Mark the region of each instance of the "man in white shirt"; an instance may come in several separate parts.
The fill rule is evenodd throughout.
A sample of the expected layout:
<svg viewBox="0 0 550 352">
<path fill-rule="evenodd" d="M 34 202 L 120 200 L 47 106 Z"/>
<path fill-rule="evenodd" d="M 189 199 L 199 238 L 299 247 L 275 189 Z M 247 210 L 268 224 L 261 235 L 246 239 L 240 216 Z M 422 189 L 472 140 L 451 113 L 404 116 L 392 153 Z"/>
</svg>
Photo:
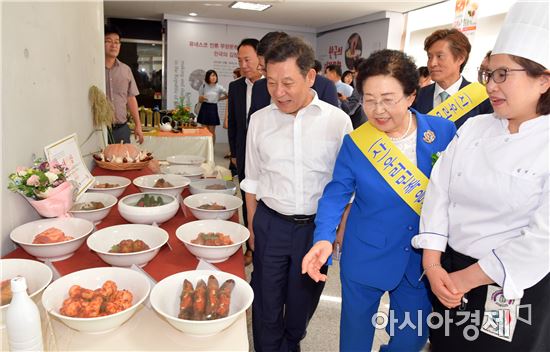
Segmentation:
<svg viewBox="0 0 550 352">
<path fill-rule="evenodd" d="M 279 42 L 266 54 L 267 84 L 273 103 L 255 113 L 251 117 L 247 138 L 245 179 L 241 183 L 241 187 L 246 193 L 251 240 L 254 250 L 254 267 L 251 284 L 254 290 L 253 317 L 254 347 L 256 351 L 298 351 L 300 341 L 305 335 L 307 325 L 315 310 L 324 286 L 301 274 L 301 260 L 311 247 L 317 203 L 326 184 L 330 181 L 336 157 L 344 135 L 352 130 L 350 119 L 344 112 L 333 106 L 320 100 L 311 88 L 315 78 L 313 49 L 298 38 L 291 37 Z"/>
</svg>

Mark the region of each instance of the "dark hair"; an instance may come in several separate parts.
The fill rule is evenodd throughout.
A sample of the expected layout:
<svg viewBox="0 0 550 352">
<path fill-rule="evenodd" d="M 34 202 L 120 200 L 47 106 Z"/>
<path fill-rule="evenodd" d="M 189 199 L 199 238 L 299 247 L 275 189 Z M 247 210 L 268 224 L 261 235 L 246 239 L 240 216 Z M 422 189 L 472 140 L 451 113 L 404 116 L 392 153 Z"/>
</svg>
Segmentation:
<svg viewBox="0 0 550 352">
<path fill-rule="evenodd" d="M 110 34 L 117 34 L 119 37 L 120 38 L 122 37 L 121 32 L 118 27 L 109 24 L 105 24 L 104 27 L 104 36 L 106 36 Z"/>
<path fill-rule="evenodd" d="M 358 74 L 356 78 L 356 88 L 362 96 L 363 94 L 363 85 L 366 80 L 371 77 L 381 75 L 390 76 L 398 80 L 402 87 L 405 95 L 409 96 L 415 92 L 418 88 L 419 75 L 415 64 L 412 58 L 401 51 L 385 49 L 373 53 L 364 61 L 359 64 L 358 70 Z"/>
<path fill-rule="evenodd" d="M 526 70 L 526 74 L 530 77 L 536 78 L 545 75 L 550 78 L 550 73 L 548 73 L 545 67 L 540 64 L 528 59 L 514 55 L 510 55 L 511 59 L 522 67 Z M 543 115 L 550 114 L 550 88 L 546 92 L 541 95 L 538 101 L 536 109 L 536 113 Z"/>
<path fill-rule="evenodd" d="M 241 76 L 241 72 L 239 67 L 238 67 L 233 70 L 233 74 L 237 76 L 237 78 L 240 78 Z"/>
<path fill-rule="evenodd" d="M 453 28 L 454 29 L 441 29 L 437 30 L 425 39 L 424 44 L 424 50 L 427 52 L 432 45 L 437 41 L 441 40 L 445 40 L 449 44 L 450 50 L 454 58 L 456 59 L 459 57 L 464 57 L 464 61 L 460 67 L 460 72 L 462 72 L 469 58 L 469 54 L 471 50 L 471 45 L 467 37 L 463 33 L 458 30 Z"/>
<path fill-rule="evenodd" d="M 205 75 L 205 81 L 208 85 L 209 84 L 213 82 L 210 82 L 210 76 L 213 72 L 215 74 L 218 79 L 219 79 L 217 72 L 214 70 L 208 70 Z"/>
<path fill-rule="evenodd" d="M 425 66 L 420 66 L 422 67 L 418 67 L 418 70 L 417 68 L 420 77 L 424 77 L 425 78 L 430 76 L 430 74 L 428 68 Z"/>
<path fill-rule="evenodd" d="M 314 65 L 313 68 L 315 69 L 316 73 L 317 73 L 321 72 L 322 68 L 322 64 L 319 60 L 315 59 L 314 61 Z"/>
<path fill-rule="evenodd" d="M 336 73 L 339 78 L 340 76 L 341 78 L 342 74 L 341 66 L 333 64 L 329 65 L 327 65 L 325 69 L 325 72 L 329 71 L 334 72 Z"/>
<path fill-rule="evenodd" d="M 251 38 L 246 38 L 242 40 L 238 46 L 237 49 L 238 50 L 243 46 L 248 46 L 252 47 L 257 53 L 257 49 L 259 41 L 257 39 Z"/>
<path fill-rule="evenodd" d="M 347 70 L 342 74 L 341 79 L 341 81 L 345 83 L 344 80 L 346 76 L 351 75 L 353 80 L 353 72 L 349 70 Z"/>
<path fill-rule="evenodd" d="M 304 78 L 314 65 L 314 52 L 310 45 L 309 45 L 301 39 L 297 37 L 288 37 L 277 42 L 265 55 L 266 68 L 269 63 L 278 63 L 286 61 L 287 59 L 294 58 L 296 59 L 296 63 L 299 68 Z"/>
<path fill-rule="evenodd" d="M 289 36 L 287 33 L 283 32 L 274 31 L 268 33 L 262 37 L 258 44 L 257 49 L 257 55 L 259 55 L 264 56 L 267 51 L 278 41 L 285 38 L 288 38 Z"/>
</svg>

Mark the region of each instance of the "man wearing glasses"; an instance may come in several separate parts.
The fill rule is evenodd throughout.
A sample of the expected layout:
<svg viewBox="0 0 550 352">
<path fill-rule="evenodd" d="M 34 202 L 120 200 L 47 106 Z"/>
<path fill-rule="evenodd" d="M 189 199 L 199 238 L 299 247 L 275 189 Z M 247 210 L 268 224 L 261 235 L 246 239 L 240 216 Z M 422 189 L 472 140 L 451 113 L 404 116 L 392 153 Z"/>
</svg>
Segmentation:
<svg viewBox="0 0 550 352">
<path fill-rule="evenodd" d="M 471 45 L 465 35 L 456 29 L 441 29 L 434 32 L 424 40 L 424 48 L 428 56 L 428 63 L 427 65 L 431 78 L 435 83 L 420 89 L 416 100 L 413 107 L 420 112 L 427 114 L 447 99 L 455 94 L 461 89 L 470 84 L 470 82 L 460 75 L 468 60 L 471 49 Z M 485 99 L 479 104 L 455 122 L 456 127 L 459 128 L 468 118 L 481 114 L 486 114 L 494 112 L 488 99 Z"/>
<path fill-rule="evenodd" d="M 139 117 L 138 109 L 138 105 L 136 97 L 139 93 L 134 77 L 129 66 L 119 61 L 117 58 L 120 52 L 120 31 L 116 28 L 112 26 L 106 25 L 104 33 L 105 55 L 105 70 L 106 92 L 107 97 L 112 104 L 115 112 L 115 116 L 109 137 L 109 143 L 118 143 L 122 141 L 129 144 L 131 131 L 127 124 L 127 109 L 135 122 L 134 132 L 136 139 L 140 144 L 143 143 L 143 134 Z"/>
</svg>

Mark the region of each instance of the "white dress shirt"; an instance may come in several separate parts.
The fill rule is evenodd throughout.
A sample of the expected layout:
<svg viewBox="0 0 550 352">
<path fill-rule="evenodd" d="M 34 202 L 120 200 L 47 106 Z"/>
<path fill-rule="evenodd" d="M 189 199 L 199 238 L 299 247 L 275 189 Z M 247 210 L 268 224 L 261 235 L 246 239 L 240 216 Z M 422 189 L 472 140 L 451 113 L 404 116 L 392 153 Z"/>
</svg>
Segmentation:
<svg viewBox="0 0 550 352">
<path fill-rule="evenodd" d="M 504 296 L 509 299 L 521 298 L 525 289 L 533 286 L 550 272 L 549 233 L 549 151 L 550 115 L 545 115 L 522 123 L 518 133 L 510 134 L 507 119 L 497 119 L 492 113 L 467 120 L 436 164 L 432 172 L 422 210 L 419 235 L 412 238 L 413 247 L 445 251 L 447 244 L 458 252 L 477 259 L 482 270 L 496 283 L 504 288 Z"/>
<path fill-rule="evenodd" d="M 256 195 L 256 199 L 261 200 L 270 208 L 284 215 L 311 215 L 316 213 L 318 201 L 326 184 L 330 181 L 338 151 L 345 135 L 352 131 L 352 125 L 348 115 L 341 110 L 325 102 L 319 100 L 315 91 L 311 90 L 314 97 L 311 103 L 299 111 L 296 116 L 281 112 L 274 103 L 256 112 L 251 116 L 246 145 L 246 163 L 245 178 L 241 183 L 241 187 L 245 192 Z"/>
<path fill-rule="evenodd" d="M 433 106 L 434 108 L 438 106 L 442 101 L 441 98 L 440 93 L 444 91 L 448 93 L 450 97 L 451 96 L 459 91 L 463 80 L 463 76 L 459 76 L 461 77 L 454 83 L 446 89 L 444 89 L 437 83 L 435 83 L 434 95 L 433 100 Z"/>
</svg>

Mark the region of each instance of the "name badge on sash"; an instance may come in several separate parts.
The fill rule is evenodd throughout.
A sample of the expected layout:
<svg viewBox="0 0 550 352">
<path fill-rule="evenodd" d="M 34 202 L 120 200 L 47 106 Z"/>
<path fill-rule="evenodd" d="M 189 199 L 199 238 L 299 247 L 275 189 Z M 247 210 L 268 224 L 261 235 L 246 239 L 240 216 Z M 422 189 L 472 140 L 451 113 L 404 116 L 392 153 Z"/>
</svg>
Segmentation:
<svg viewBox="0 0 550 352">
<path fill-rule="evenodd" d="M 520 304 L 521 299 L 506 299 L 503 294 L 503 290 L 501 287 L 493 285 L 488 285 L 487 290 L 487 294 L 484 309 L 484 315 L 481 330 L 482 332 L 511 343 L 517 322 L 518 307 Z"/>
<path fill-rule="evenodd" d="M 453 122 L 457 121 L 459 119 L 481 103 L 488 98 L 485 87 L 481 84 L 477 82 L 472 82 L 464 87 L 441 103 L 427 114 L 429 115 L 438 116 L 447 119 Z"/>
</svg>

